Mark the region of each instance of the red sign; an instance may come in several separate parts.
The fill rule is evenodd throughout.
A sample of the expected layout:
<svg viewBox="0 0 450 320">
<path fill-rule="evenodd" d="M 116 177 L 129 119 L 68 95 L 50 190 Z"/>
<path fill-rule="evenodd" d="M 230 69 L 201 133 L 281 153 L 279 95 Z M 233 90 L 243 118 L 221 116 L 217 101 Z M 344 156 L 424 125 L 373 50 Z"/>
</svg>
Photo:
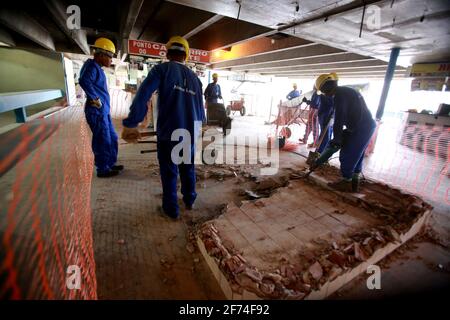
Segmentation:
<svg viewBox="0 0 450 320">
<path fill-rule="evenodd" d="M 134 55 L 147 56 L 165 58 L 167 51 L 165 44 L 155 42 L 140 40 L 128 40 L 128 53 Z M 190 49 L 189 61 L 192 62 L 208 64 L 210 60 L 210 52 L 208 51 L 196 49 Z"/>
</svg>

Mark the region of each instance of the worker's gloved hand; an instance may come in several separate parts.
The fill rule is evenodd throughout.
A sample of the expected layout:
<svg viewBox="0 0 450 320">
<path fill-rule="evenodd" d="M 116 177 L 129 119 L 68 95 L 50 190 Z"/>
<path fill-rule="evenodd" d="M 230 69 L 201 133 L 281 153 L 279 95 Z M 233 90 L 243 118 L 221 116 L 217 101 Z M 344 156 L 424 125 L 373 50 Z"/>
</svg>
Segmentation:
<svg viewBox="0 0 450 320">
<path fill-rule="evenodd" d="M 302 102 L 305 103 L 309 104 L 308 99 L 305 97 L 303 97 Z"/>
<path fill-rule="evenodd" d="M 141 135 L 138 129 L 136 128 L 132 128 L 124 127 L 122 131 L 121 138 L 127 142 L 130 143 L 137 143 L 137 140 L 141 138 Z"/>
</svg>

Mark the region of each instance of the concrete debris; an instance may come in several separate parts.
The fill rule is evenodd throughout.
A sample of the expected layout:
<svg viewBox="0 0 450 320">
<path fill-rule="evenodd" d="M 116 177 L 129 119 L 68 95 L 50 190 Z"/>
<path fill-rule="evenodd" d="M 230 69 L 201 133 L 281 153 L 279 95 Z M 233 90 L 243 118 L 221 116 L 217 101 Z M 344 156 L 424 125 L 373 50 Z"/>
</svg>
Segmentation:
<svg viewBox="0 0 450 320">
<path fill-rule="evenodd" d="M 119 244 L 125 244 L 125 240 L 124 239 L 120 239 L 116 242 Z"/>
<path fill-rule="evenodd" d="M 360 261 L 366 261 L 369 257 L 365 251 L 360 245 L 360 244 L 355 242 L 354 245 L 355 258 Z"/>
<path fill-rule="evenodd" d="M 244 193 L 246 195 L 248 199 L 252 200 L 261 198 L 262 196 L 257 194 L 254 192 L 250 190 L 245 190 Z"/>
<path fill-rule="evenodd" d="M 193 243 L 189 243 L 186 245 L 186 249 L 190 254 L 194 253 L 195 249 L 193 245 L 191 244 Z"/>
<path fill-rule="evenodd" d="M 310 266 L 309 271 L 313 278 L 317 281 L 318 281 L 322 278 L 323 274 L 323 270 L 322 267 L 319 262 L 315 262 L 314 264 Z"/>
</svg>

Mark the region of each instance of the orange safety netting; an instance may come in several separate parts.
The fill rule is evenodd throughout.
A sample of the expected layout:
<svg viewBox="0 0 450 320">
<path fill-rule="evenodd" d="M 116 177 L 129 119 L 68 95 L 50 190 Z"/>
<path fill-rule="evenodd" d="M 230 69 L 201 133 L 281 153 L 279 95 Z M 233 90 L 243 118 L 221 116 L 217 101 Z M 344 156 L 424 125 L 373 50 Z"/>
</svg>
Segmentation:
<svg viewBox="0 0 450 320">
<path fill-rule="evenodd" d="M 91 140 L 89 129 L 84 119 L 83 107 L 74 107 L 65 108 L 45 118 L 34 120 L 0 136 L 1 145 L 0 178 L 1 197 L 0 206 L 0 298 L 7 299 L 97 299 L 90 200 L 93 158 L 90 148 Z"/>
</svg>

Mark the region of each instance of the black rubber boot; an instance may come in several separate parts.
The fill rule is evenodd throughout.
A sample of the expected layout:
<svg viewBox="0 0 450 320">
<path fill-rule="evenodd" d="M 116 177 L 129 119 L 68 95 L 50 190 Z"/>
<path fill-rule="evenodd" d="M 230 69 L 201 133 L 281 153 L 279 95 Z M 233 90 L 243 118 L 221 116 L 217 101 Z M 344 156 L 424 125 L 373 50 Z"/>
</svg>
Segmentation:
<svg viewBox="0 0 450 320">
<path fill-rule="evenodd" d="M 119 171 L 115 170 L 110 170 L 110 171 L 103 173 L 97 173 L 97 177 L 102 178 L 106 178 L 116 176 L 119 174 Z"/>
<path fill-rule="evenodd" d="M 122 165 L 113 165 L 111 169 L 113 170 L 120 171 L 124 169 L 124 166 Z"/>
<path fill-rule="evenodd" d="M 343 179 L 339 181 L 332 183 L 328 183 L 328 186 L 338 191 L 345 192 L 352 192 L 352 180 L 347 180 Z"/>
<path fill-rule="evenodd" d="M 354 173 L 352 177 L 352 192 L 359 192 L 360 190 L 360 174 L 358 173 Z"/>
</svg>

